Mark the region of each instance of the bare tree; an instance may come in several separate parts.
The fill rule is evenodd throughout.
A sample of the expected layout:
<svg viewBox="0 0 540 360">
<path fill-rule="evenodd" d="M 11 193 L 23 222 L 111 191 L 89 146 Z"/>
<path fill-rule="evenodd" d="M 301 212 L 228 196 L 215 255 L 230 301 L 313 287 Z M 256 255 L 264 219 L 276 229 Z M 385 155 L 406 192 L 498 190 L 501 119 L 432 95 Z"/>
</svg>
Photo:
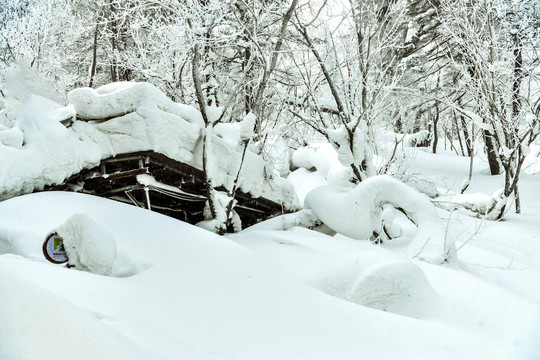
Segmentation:
<svg viewBox="0 0 540 360">
<path fill-rule="evenodd" d="M 460 80 L 463 85 L 462 91 L 474 104 L 469 113 L 475 124 L 482 129 L 486 152 L 492 174 L 504 173 L 504 186 L 500 201 L 501 205 L 494 209 L 492 217 L 497 219 L 503 216 L 506 200 L 513 194 L 516 200 L 516 212 L 520 211 L 518 184 L 521 168 L 526 156 L 526 149 L 538 136 L 540 94 L 531 90 L 531 84 L 539 84 L 538 75 L 534 73 L 534 68 L 538 66 L 539 58 L 535 49 L 538 45 L 538 27 L 539 11 L 538 6 L 525 1 L 516 3 L 503 0 L 489 0 L 472 2 L 464 1 L 444 1 L 441 20 L 453 46 L 460 54 L 458 65 L 465 69 L 465 76 Z M 526 89 L 523 85 L 525 79 L 530 84 Z"/>
</svg>

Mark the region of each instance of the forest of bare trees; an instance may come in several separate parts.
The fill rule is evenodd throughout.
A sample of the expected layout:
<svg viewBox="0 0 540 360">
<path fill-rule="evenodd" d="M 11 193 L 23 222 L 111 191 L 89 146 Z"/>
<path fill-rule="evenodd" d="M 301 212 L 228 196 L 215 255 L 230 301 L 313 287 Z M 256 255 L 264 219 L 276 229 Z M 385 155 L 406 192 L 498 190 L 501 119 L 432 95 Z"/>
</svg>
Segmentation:
<svg viewBox="0 0 540 360">
<path fill-rule="evenodd" d="M 392 173 L 393 153 L 384 164 L 375 165 L 371 158 L 381 152 L 377 132 L 382 129 L 400 134 L 430 131 L 418 142 L 431 143 L 434 153 L 438 144 L 469 158 L 472 166 L 475 155 L 485 152 L 492 175 L 504 173 L 504 189 L 490 215 L 494 220 L 501 217 L 510 198 L 514 199 L 519 213 L 519 174 L 529 146 L 539 136 L 540 110 L 540 3 L 530 0 L 352 0 L 346 1 L 190 0 L 186 1 L 118 0 L 2 0 L 2 17 L 0 21 L 0 68 L 4 70 L 17 64 L 39 70 L 55 87 L 59 95 L 82 86 L 97 87 L 114 81 L 141 81 L 153 83 L 174 101 L 192 105 L 201 110 L 205 124 L 205 141 L 210 141 L 213 127 L 220 122 L 244 122 L 243 155 L 250 145 L 266 157 L 275 139 L 285 140 L 289 148 L 294 149 L 316 139 L 327 140 L 337 151 L 343 165 L 351 168 L 351 182 L 359 182 L 375 174 Z M 220 116 L 215 118 L 207 114 L 207 107 L 221 107 Z M 231 212 L 236 189 L 234 182 L 228 190 Z M 207 182 L 207 197 L 212 198 L 213 190 L 210 175 Z M 242 166 L 242 154 L 238 163 L 238 173 Z M 216 219 L 215 208 L 209 210 Z M 396 148 L 401 140 L 396 136 Z"/>
</svg>

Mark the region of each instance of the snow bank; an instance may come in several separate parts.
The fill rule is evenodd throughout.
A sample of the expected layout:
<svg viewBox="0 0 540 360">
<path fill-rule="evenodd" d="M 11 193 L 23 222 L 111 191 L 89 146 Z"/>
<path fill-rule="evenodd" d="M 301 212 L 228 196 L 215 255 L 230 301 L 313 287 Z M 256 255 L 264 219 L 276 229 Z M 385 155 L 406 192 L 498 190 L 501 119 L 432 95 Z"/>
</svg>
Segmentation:
<svg viewBox="0 0 540 360">
<path fill-rule="evenodd" d="M 289 232 L 270 230 L 268 224 L 275 222 L 275 219 L 270 219 L 238 233 L 227 235 L 227 237 L 251 249 L 305 283 L 330 295 L 367 307 L 413 317 L 429 317 L 433 302 L 437 297 L 421 269 L 408 259 L 367 242 L 360 242 L 344 238 L 332 237 L 304 228 L 292 228 Z"/>
<path fill-rule="evenodd" d="M 305 207 L 311 210 L 329 227 L 342 234 L 355 239 L 368 239 L 374 231 L 380 232 L 381 226 L 381 216 L 384 204 L 388 203 L 405 211 L 410 219 L 418 226 L 418 231 L 409 246 L 408 252 L 411 257 L 417 257 L 432 262 L 442 262 L 454 256 L 455 248 L 452 240 L 447 238 L 443 225 L 437 214 L 436 210 L 427 197 L 399 181 L 384 175 L 369 178 L 363 181 L 353 189 L 331 186 L 319 187 L 310 192 L 305 198 Z"/>
<path fill-rule="evenodd" d="M 131 360 L 136 359 L 164 359 L 156 352 L 148 349 L 143 342 L 138 344 L 111 327 L 110 323 L 113 319 L 91 310 L 92 306 L 83 306 L 79 303 L 75 303 L 52 289 L 51 279 L 74 291 L 78 290 L 63 281 L 80 281 L 86 286 L 90 286 L 87 279 L 67 276 L 59 269 L 51 269 L 43 264 L 25 264 L 34 266 L 17 269 L 22 260 L 5 256 L 0 256 L 0 286 L 5 292 L 0 298 L 0 358 L 5 359 L 39 359 L 46 360 L 75 358 L 80 360 L 113 359 Z M 32 276 L 43 280 L 41 284 L 30 278 Z M 108 301 L 114 301 L 114 297 L 110 297 Z M 45 280 L 43 275 L 50 278 Z M 23 271 L 22 277 L 19 270 Z"/>
<path fill-rule="evenodd" d="M 0 359 L 46 360 L 59 358 L 96 359 L 189 359 L 200 360 L 233 358 L 266 360 L 275 359 L 357 359 L 360 353 L 367 358 L 417 360 L 471 358 L 504 359 L 506 347 L 456 326 L 374 310 L 327 295 L 304 284 L 249 250 L 227 239 L 156 213 L 105 199 L 75 193 L 43 192 L 15 198 L 0 203 L 0 234 L 19 254 L 0 254 L 0 285 L 7 296 L 0 297 Z M 116 241 L 117 251 L 142 269 L 135 277 L 115 278 L 88 273 L 46 263 L 40 252 L 43 239 L 51 230 L 65 222 L 76 213 L 85 214 L 110 232 Z M 278 245 L 289 249 L 302 248 L 293 244 Z M 522 323 L 522 318 L 514 318 L 516 326 Z M 334 264 L 339 264 L 339 256 L 335 254 Z"/>
<path fill-rule="evenodd" d="M 65 179 L 87 167 L 96 166 L 101 158 L 100 148 L 94 143 L 81 140 L 78 135 L 60 123 L 58 117 L 58 113 L 62 107 L 52 101 L 36 95 L 31 95 L 17 111 L 17 117 L 12 130 L 7 130 L 15 134 L 7 144 L 0 144 L 0 200 L 42 189 L 47 185 L 62 183 Z M 23 138 L 22 145 L 20 140 L 21 134 Z"/>
<path fill-rule="evenodd" d="M 87 271 L 101 275 L 113 275 L 113 265 L 117 257 L 116 242 L 113 236 L 106 230 L 87 216 L 82 214 L 75 214 L 55 230 L 63 239 L 64 246 L 69 259 L 68 264 L 73 266 L 81 270 Z"/>
<path fill-rule="evenodd" d="M 500 270 L 497 274 L 486 257 L 477 253 L 467 260 L 479 262 L 478 267 L 492 270 L 484 279 L 469 274 L 464 263 L 457 266 L 438 266 L 415 260 L 368 242 L 357 241 L 338 235 L 331 237 L 302 228 L 295 228 L 288 231 L 248 230 L 226 236 L 249 248 L 285 272 L 311 286 L 330 295 L 353 303 L 420 320 L 425 323 L 438 323 L 459 330 L 461 338 L 473 338 L 480 343 L 487 340 L 489 344 L 481 355 L 466 354 L 465 359 L 478 358 L 487 359 L 493 356 L 503 359 L 520 359 L 510 355 L 517 345 L 519 354 L 526 355 L 522 359 L 535 359 L 531 355 L 538 344 L 527 332 L 537 325 L 533 319 L 538 310 L 535 305 L 498 286 L 503 274 L 512 277 L 514 282 L 529 286 L 535 282 L 532 277 L 521 278 L 523 271 Z M 501 350 L 495 355 L 486 355 L 497 348 Z M 272 219 L 257 225 L 260 229 Z M 407 359 L 407 354 L 396 358 Z M 450 354 L 454 350 L 447 347 Z M 393 333 L 398 329 L 391 327 Z"/>
</svg>

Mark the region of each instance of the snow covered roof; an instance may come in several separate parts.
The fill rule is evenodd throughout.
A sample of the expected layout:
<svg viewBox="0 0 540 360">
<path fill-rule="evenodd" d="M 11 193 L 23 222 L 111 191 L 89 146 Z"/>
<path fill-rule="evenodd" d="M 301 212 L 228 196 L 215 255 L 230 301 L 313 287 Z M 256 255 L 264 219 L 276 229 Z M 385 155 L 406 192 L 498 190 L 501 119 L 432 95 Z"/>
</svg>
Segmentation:
<svg viewBox="0 0 540 360">
<path fill-rule="evenodd" d="M 12 128 L 0 130 L 0 200 L 42 189 L 47 185 L 60 184 L 83 169 L 97 166 L 101 160 L 125 153 L 150 150 L 202 170 L 202 131 L 204 124 L 200 112 L 191 106 L 174 103 L 153 85 L 146 83 L 120 82 L 103 86 L 97 89 L 86 88 L 76 89 L 68 94 L 69 104 L 66 108 L 40 96 L 32 95 L 20 108 Z M 286 210 L 298 207 L 294 187 L 287 181 L 272 174 L 263 158 L 248 150 L 239 178 L 239 189 L 255 197 L 263 197 L 282 205 Z M 233 131 L 220 131 L 222 137 L 214 136 L 212 142 L 213 157 L 211 169 L 214 185 L 230 188 L 236 176 L 236 170 L 241 153 L 239 147 L 233 145 L 240 137 L 237 124 L 221 124 L 220 128 L 230 126 Z M 76 114 L 78 119 L 68 129 L 58 122 Z M 5 139 L 2 133 L 16 132 Z M 219 109 L 213 108 L 210 113 L 219 113 Z"/>
</svg>

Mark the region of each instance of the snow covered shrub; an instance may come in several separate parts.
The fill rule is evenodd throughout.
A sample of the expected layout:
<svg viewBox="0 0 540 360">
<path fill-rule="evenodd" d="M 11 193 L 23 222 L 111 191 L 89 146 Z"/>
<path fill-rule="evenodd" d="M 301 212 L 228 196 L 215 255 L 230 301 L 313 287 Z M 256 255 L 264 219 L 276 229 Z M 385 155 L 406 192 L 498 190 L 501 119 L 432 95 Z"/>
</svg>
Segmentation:
<svg viewBox="0 0 540 360">
<path fill-rule="evenodd" d="M 57 228 L 57 232 L 63 239 L 64 246 L 69 259 L 68 264 L 73 266 L 78 269 L 102 275 L 113 275 L 113 266 L 117 257 L 117 250 L 116 241 L 111 233 L 98 224 L 86 215 L 81 214 L 77 214 L 72 216 Z"/>
<path fill-rule="evenodd" d="M 408 134 L 404 135 L 404 141 L 407 146 L 412 147 L 425 147 L 429 146 L 430 143 L 432 138 L 430 132 L 427 130 L 422 130 L 413 134 Z"/>
<path fill-rule="evenodd" d="M 370 238 L 374 231 L 380 231 L 382 219 L 389 223 L 392 219 L 384 205 L 389 204 L 404 211 L 409 219 L 418 226 L 418 230 L 408 247 L 408 255 L 414 258 L 418 258 L 431 262 L 441 263 L 450 259 L 455 256 L 455 246 L 445 233 L 443 224 L 438 216 L 435 208 L 428 198 L 400 181 L 388 176 L 383 175 L 368 178 L 352 189 L 335 186 L 325 186 L 316 188 L 307 194 L 304 203 L 305 207 L 312 210 L 315 215 L 319 217 L 322 222 L 339 233 L 352 238 L 361 240 Z M 385 225 L 396 231 L 391 223 Z"/>
</svg>

